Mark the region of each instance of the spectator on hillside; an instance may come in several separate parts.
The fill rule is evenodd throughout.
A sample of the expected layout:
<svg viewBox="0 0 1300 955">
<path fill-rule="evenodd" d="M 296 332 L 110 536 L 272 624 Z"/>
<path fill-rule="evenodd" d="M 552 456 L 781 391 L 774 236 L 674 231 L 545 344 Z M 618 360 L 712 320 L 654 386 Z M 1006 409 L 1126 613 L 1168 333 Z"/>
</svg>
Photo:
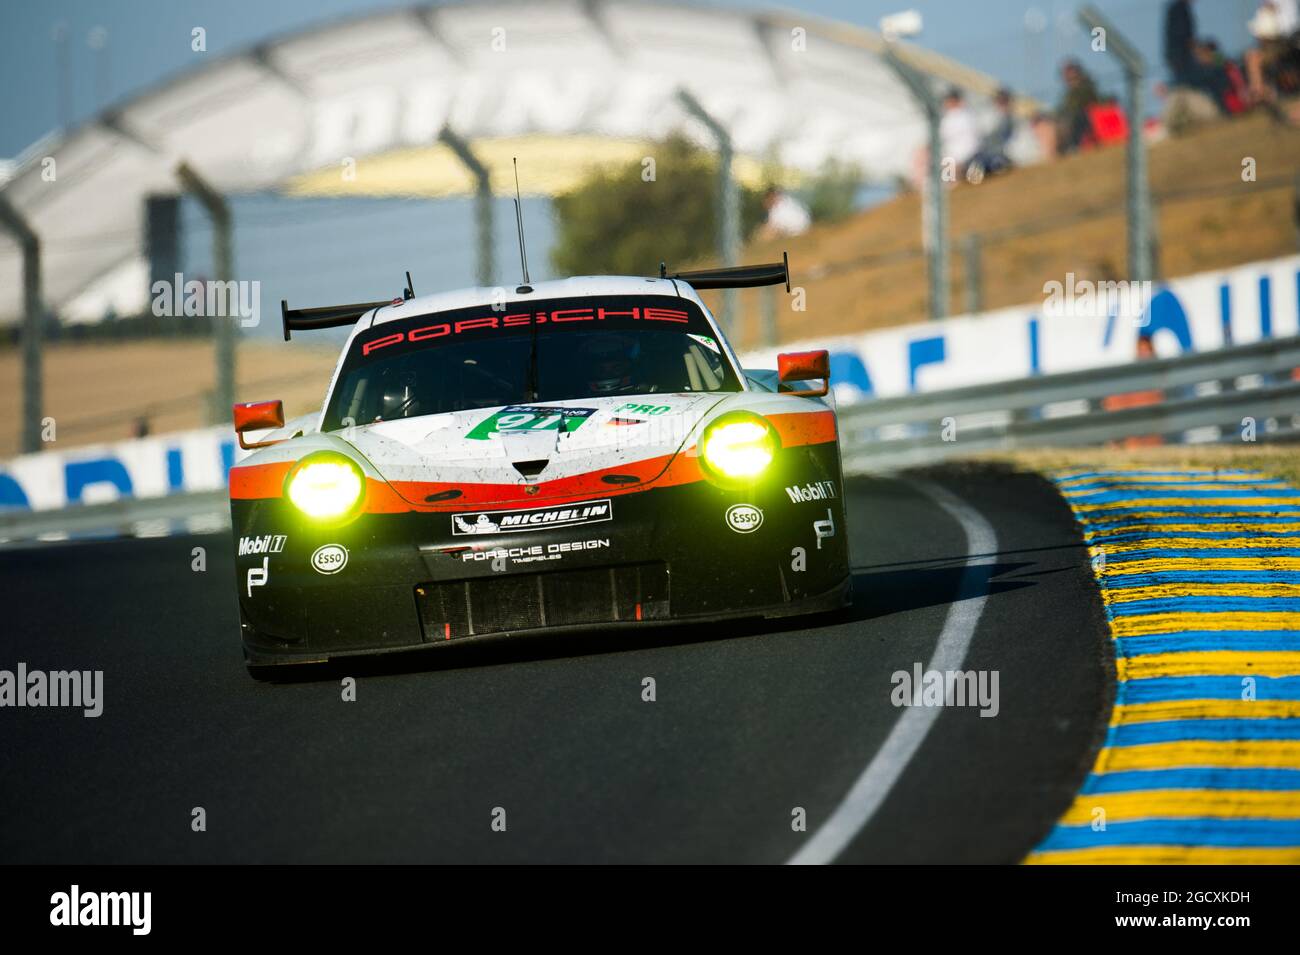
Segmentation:
<svg viewBox="0 0 1300 955">
<path fill-rule="evenodd" d="M 1195 88 L 1196 69 L 1194 47 L 1196 36 L 1195 19 L 1190 0 L 1172 0 L 1166 8 L 1164 30 L 1164 58 L 1170 74 L 1172 86 L 1183 86 Z"/>
<path fill-rule="evenodd" d="M 1237 114 L 1246 110 L 1251 100 L 1249 89 L 1241 69 L 1236 62 L 1222 54 L 1216 41 L 1211 39 L 1198 42 L 1197 55 L 1216 78 L 1220 107 L 1228 114 Z"/>
<path fill-rule="evenodd" d="M 1163 55 L 1171 79 L 1166 93 L 1165 124 L 1170 131 L 1176 134 L 1201 123 L 1219 118 L 1223 112 L 1222 102 L 1228 88 L 1227 76 L 1207 62 L 1207 52 L 1202 41 L 1198 40 L 1191 0 L 1173 0 L 1166 6 L 1164 26 Z"/>
<path fill-rule="evenodd" d="M 1057 139 L 1057 150 L 1062 154 L 1075 151 L 1083 144 L 1090 130 L 1089 108 L 1099 101 L 1096 85 L 1091 77 L 1077 60 L 1067 60 L 1062 67 L 1062 76 L 1066 89 L 1056 111 Z"/>
<path fill-rule="evenodd" d="M 944 111 L 939 129 L 942 158 L 945 165 L 951 161 L 958 176 L 964 176 L 968 166 L 980 148 L 980 133 L 976 118 L 965 102 L 962 92 L 956 88 L 950 88 L 944 97 L 943 106 Z"/>
<path fill-rule="evenodd" d="M 1300 31 L 1300 2 L 1296 0 L 1262 0 L 1256 13 L 1248 25 L 1253 31 L 1258 30 L 1272 36 L 1292 37 Z"/>
<path fill-rule="evenodd" d="M 1221 55 L 1217 42 L 1212 39 L 1198 39 L 1193 45 L 1193 53 L 1202 90 L 1213 99 L 1216 105 L 1223 109 L 1227 97 L 1231 91 L 1231 85 L 1226 66 L 1226 58 Z"/>
<path fill-rule="evenodd" d="M 1042 158 L 1047 159 L 1055 158 L 1059 154 L 1057 130 L 1055 118 L 1051 111 L 1041 110 L 1034 114 L 1030 121 L 1030 129 L 1033 139 Z"/>
<path fill-rule="evenodd" d="M 985 175 L 1001 173 L 1012 166 L 1008 153 L 1008 148 L 1016 133 L 1016 118 L 1014 114 L 1014 101 L 1010 91 L 1004 88 L 998 91 L 994 100 L 998 113 L 997 123 L 983 138 L 978 151 L 968 167 L 967 178 L 974 182 L 981 181 Z"/>
<path fill-rule="evenodd" d="M 759 236 L 762 240 L 801 235 L 809 229 L 812 221 L 810 211 L 797 199 L 775 186 L 769 186 L 764 194 L 763 203 L 767 213 L 766 219 L 759 229 Z"/>
<path fill-rule="evenodd" d="M 1251 98 L 1254 102 L 1269 105 L 1275 104 L 1279 93 L 1294 93 L 1300 86 L 1300 4 L 1295 0 L 1264 0 L 1247 26 L 1257 42 L 1256 46 L 1246 51 L 1244 58 Z"/>
<path fill-rule="evenodd" d="M 1166 123 L 1174 133 L 1221 116 L 1230 87 L 1225 71 L 1216 64 L 1213 52 L 1207 48 L 1207 41 L 1198 38 L 1191 0 L 1172 0 L 1166 8 L 1164 30 L 1164 57 L 1170 76 L 1166 107 Z"/>
</svg>

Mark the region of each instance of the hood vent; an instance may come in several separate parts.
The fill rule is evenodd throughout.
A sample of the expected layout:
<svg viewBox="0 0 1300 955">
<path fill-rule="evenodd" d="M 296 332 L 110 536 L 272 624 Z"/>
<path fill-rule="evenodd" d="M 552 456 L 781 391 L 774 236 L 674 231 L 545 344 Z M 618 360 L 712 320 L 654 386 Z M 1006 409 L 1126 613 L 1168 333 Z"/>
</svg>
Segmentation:
<svg viewBox="0 0 1300 955">
<path fill-rule="evenodd" d="M 461 489 L 449 489 L 443 491 L 429 494 L 424 499 L 426 503 L 433 503 L 457 498 L 463 495 Z"/>
<path fill-rule="evenodd" d="M 536 477 L 549 464 L 549 459 L 540 459 L 538 460 L 516 461 L 512 462 L 513 467 L 526 479 L 530 480 Z"/>
</svg>

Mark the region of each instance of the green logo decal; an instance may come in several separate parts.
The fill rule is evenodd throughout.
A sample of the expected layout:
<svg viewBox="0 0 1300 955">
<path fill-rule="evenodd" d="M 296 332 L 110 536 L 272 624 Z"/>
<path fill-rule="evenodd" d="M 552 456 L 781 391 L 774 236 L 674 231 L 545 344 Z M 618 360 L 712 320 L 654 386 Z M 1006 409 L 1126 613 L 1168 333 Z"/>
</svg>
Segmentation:
<svg viewBox="0 0 1300 955">
<path fill-rule="evenodd" d="M 655 416 L 663 414 L 672 410 L 672 406 L 668 405 L 658 405 L 648 404 L 628 403 L 621 406 L 615 410 L 614 414 L 625 412 L 638 413 Z"/>
<path fill-rule="evenodd" d="M 522 406 L 509 406 L 489 416 L 468 432 L 466 438 L 478 440 L 486 440 L 496 433 L 509 432 L 564 431 L 568 433 L 576 431 L 597 409 L 585 408 Z"/>
</svg>

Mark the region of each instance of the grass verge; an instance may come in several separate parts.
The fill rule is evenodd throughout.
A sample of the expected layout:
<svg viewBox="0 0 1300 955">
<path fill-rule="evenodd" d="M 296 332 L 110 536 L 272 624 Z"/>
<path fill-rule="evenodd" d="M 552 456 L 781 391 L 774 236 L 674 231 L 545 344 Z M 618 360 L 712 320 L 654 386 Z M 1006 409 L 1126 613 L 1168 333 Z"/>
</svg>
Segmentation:
<svg viewBox="0 0 1300 955">
<path fill-rule="evenodd" d="M 1284 480 L 1300 488 L 1300 447 L 1288 444 L 1235 445 L 1175 445 L 1128 449 L 1104 447 L 1029 449 L 990 453 L 971 459 L 1004 463 L 1023 470 L 1041 472 L 1059 468 L 1082 467 L 1105 469 L 1126 467 L 1153 468 L 1253 469 Z"/>
</svg>

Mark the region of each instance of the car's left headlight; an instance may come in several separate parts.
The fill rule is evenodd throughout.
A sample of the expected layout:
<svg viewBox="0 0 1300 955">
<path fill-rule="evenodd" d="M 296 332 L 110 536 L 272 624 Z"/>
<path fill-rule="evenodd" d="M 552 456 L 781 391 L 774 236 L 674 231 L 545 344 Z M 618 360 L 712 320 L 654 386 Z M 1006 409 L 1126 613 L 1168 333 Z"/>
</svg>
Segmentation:
<svg viewBox="0 0 1300 955">
<path fill-rule="evenodd" d="M 356 463 L 344 455 L 326 452 L 305 458 L 287 480 L 287 494 L 291 502 L 305 515 L 315 520 L 336 520 L 351 514 L 360 503 L 365 487 L 364 474 Z"/>
<path fill-rule="evenodd" d="M 752 479 L 762 474 L 774 460 L 779 444 L 776 434 L 769 423 L 760 416 L 744 411 L 723 416 L 706 428 L 700 444 L 700 453 L 706 467 L 717 476 L 730 480 Z"/>
</svg>

